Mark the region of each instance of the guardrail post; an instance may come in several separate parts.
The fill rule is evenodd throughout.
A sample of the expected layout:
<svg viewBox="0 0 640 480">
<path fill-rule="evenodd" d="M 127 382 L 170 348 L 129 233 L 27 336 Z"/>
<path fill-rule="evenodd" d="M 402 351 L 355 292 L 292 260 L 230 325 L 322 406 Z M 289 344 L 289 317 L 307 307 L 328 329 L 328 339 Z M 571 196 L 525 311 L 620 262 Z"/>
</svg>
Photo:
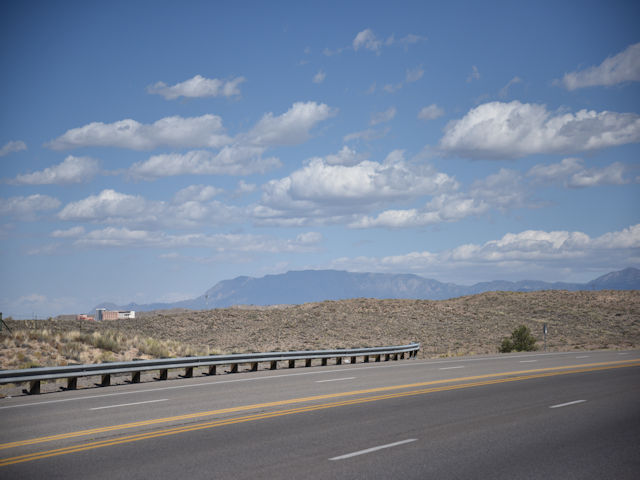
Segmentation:
<svg viewBox="0 0 640 480">
<path fill-rule="evenodd" d="M 208 375 L 216 375 L 216 365 L 210 365 L 209 368 Z"/>
<path fill-rule="evenodd" d="M 381 355 L 379 354 L 375 356 L 375 362 L 380 362 L 381 360 Z"/>
<path fill-rule="evenodd" d="M 237 363 L 235 364 L 231 364 L 230 367 L 229 373 L 237 373 L 238 371 L 238 365 Z"/>
<path fill-rule="evenodd" d="M 391 357 L 391 355 L 389 354 L 385 354 L 385 361 L 389 361 Z"/>
<path fill-rule="evenodd" d="M 185 367 L 185 372 L 183 376 L 183 378 L 192 378 L 193 376 L 193 367 Z"/>
<path fill-rule="evenodd" d="M 167 380 L 168 378 L 168 369 L 161 369 L 159 375 L 158 380 Z"/>
<path fill-rule="evenodd" d="M 310 358 L 305 360 L 305 367 L 311 367 L 312 363 L 312 358 L 311 360 Z"/>
<path fill-rule="evenodd" d="M 290 359 L 288 362 L 288 367 L 291 368 L 295 368 L 295 361 L 294 359 Z"/>
<path fill-rule="evenodd" d="M 270 364 L 270 369 L 272 370 L 276 370 L 277 368 L 277 361 L 271 361 Z"/>
<path fill-rule="evenodd" d="M 342 357 L 337 357 L 336 360 L 336 365 L 342 365 Z"/>
<path fill-rule="evenodd" d="M 365 355 L 364 358 L 364 363 L 369 363 L 369 355 Z"/>
<path fill-rule="evenodd" d="M 326 358 L 322 358 L 322 360 L 321 365 L 323 366 L 327 366 L 328 362 L 328 358 L 324 357 Z"/>
<path fill-rule="evenodd" d="M 405 353 L 403 352 L 401 353 L 400 354 L 400 359 L 404 359 L 405 355 Z"/>
<path fill-rule="evenodd" d="M 67 379 L 67 385 L 66 389 L 69 390 L 75 390 L 77 387 L 77 377 L 71 377 Z"/>
<path fill-rule="evenodd" d="M 251 368 L 250 371 L 254 372 L 258 370 L 258 362 L 254 362 L 251 364 Z"/>
<path fill-rule="evenodd" d="M 103 387 L 111 385 L 110 384 L 111 374 L 103 374 L 101 377 L 101 383 L 98 385 Z"/>
<path fill-rule="evenodd" d="M 137 372 L 132 372 L 131 381 L 131 383 L 140 383 L 141 373 L 140 371 L 135 371 Z"/>
<path fill-rule="evenodd" d="M 351 356 L 351 362 L 349 363 L 355 364 L 357 359 L 357 357 L 353 356 L 352 358 Z"/>
<path fill-rule="evenodd" d="M 39 380 L 29 381 L 29 389 L 27 390 L 23 390 L 23 392 L 30 394 L 39 394 L 40 392 L 40 382 Z"/>
</svg>

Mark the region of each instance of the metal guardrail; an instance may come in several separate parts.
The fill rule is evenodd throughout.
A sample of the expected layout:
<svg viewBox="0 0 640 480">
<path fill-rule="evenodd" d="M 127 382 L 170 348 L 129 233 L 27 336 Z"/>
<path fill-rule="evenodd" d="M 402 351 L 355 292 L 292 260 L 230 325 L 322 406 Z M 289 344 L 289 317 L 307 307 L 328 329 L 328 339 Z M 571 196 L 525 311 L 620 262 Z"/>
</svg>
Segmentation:
<svg viewBox="0 0 640 480">
<path fill-rule="evenodd" d="M 40 382 L 47 380 L 67 379 L 66 389 L 77 389 L 77 379 L 81 377 L 100 376 L 102 381 L 97 385 L 108 387 L 111 383 L 111 375 L 131 373 L 131 383 L 139 383 L 141 372 L 158 370 L 159 374 L 158 380 L 167 380 L 168 370 L 185 368 L 183 378 L 192 378 L 193 369 L 199 367 L 208 367 L 207 375 L 216 375 L 218 365 L 229 365 L 229 373 L 237 373 L 239 364 L 250 364 L 250 371 L 257 371 L 259 363 L 268 363 L 271 370 L 277 369 L 278 362 L 288 361 L 288 368 L 295 368 L 296 361 L 305 361 L 305 367 L 312 367 L 312 361 L 320 358 L 322 366 L 326 366 L 329 359 L 335 358 L 335 363 L 340 366 L 345 358 L 351 358 L 350 363 L 356 363 L 358 357 L 362 357 L 365 364 L 372 359 L 376 362 L 409 358 L 415 358 L 420 348 L 419 342 L 406 345 L 365 348 L 308 351 L 275 352 L 188 357 L 142 360 L 126 362 L 115 362 L 96 364 L 73 365 L 54 367 L 43 367 L 13 370 L 0 370 L 0 385 L 13 383 L 17 384 L 29 382 L 29 388 L 24 390 L 25 393 L 34 394 L 40 393 Z"/>
</svg>

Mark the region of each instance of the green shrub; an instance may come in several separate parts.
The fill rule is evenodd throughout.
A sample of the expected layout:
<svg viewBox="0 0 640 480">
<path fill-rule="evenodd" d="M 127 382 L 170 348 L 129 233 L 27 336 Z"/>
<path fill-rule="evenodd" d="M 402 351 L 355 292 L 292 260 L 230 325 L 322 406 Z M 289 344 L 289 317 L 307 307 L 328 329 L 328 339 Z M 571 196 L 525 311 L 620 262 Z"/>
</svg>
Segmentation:
<svg viewBox="0 0 640 480">
<path fill-rule="evenodd" d="M 533 351 L 537 350 L 535 337 L 532 335 L 530 329 L 524 325 L 519 325 L 512 333 L 510 338 L 507 337 L 503 339 L 499 352 L 504 353 L 508 353 L 514 351 L 520 352 L 521 351 Z"/>
</svg>

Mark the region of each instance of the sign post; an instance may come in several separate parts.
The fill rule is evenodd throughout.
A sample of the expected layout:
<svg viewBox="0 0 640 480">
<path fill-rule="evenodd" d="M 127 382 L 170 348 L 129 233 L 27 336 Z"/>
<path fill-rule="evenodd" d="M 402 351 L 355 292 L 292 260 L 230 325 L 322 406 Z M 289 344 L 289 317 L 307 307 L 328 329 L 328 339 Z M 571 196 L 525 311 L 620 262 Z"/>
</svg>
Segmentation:
<svg viewBox="0 0 640 480">
<path fill-rule="evenodd" d="M 547 331 L 548 333 L 547 323 L 544 323 L 543 326 L 544 345 L 544 350 L 546 353 L 547 349 Z"/>
</svg>

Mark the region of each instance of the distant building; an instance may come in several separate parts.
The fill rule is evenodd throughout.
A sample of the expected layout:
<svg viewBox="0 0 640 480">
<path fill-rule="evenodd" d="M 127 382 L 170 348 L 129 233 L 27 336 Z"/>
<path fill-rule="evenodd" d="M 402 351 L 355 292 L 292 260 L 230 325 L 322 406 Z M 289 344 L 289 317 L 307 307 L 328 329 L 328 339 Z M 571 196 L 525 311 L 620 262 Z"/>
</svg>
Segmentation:
<svg viewBox="0 0 640 480">
<path fill-rule="evenodd" d="M 135 318 L 135 311 L 113 311 L 107 310 L 103 308 L 98 308 L 100 309 L 96 309 L 96 319 L 99 321 L 108 320 L 131 319 Z"/>
<path fill-rule="evenodd" d="M 76 320 L 90 321 L 94 321 L 96 319 L 92 316 L 87 315 L 85 314 L 80 314 L 76 316 Z"/>
</svg>

